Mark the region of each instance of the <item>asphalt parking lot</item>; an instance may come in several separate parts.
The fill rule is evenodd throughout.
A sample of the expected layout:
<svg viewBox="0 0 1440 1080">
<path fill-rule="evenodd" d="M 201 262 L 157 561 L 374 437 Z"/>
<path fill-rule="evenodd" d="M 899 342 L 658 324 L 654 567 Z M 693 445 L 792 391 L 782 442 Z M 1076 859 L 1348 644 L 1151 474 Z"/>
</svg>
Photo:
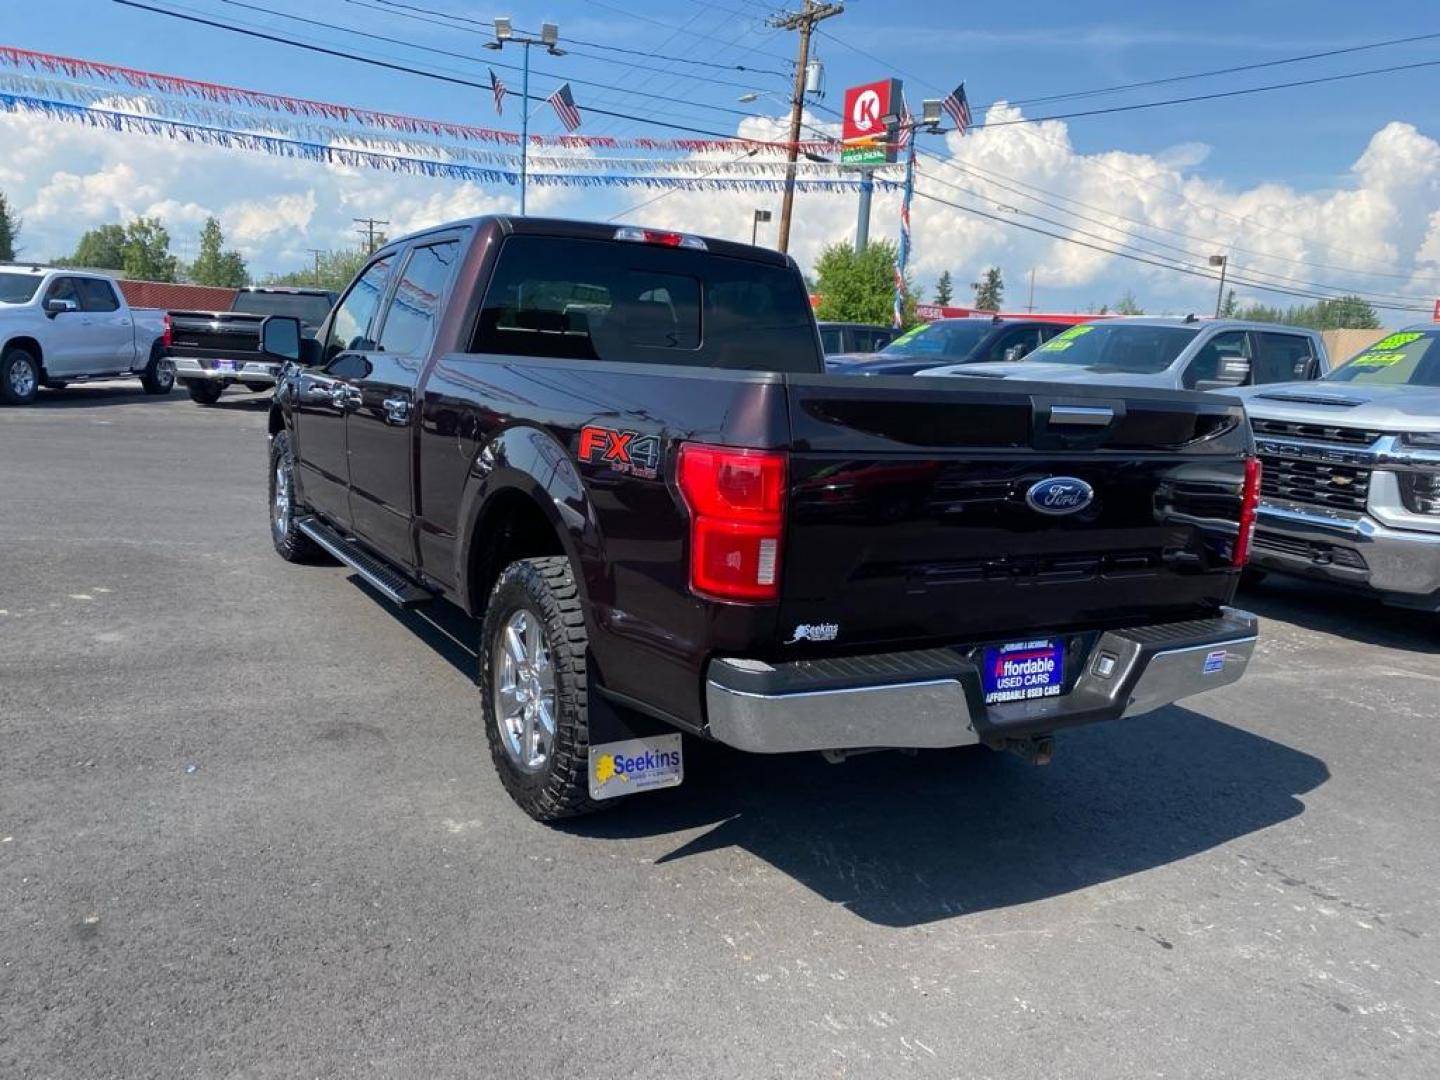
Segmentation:
<svg viewBox="0 0 1440 1080">
<path fill-rule="evenodd" d="M 1296 1077 L 1440 1076 L 1440 621 L 1279 583 L 1242 598 L 1265 618 L 1258 658 L 1245 682 L 1148 717 L 1064 735 L 1049 768 L 987 753 L 863 757 L 843 765 L 711 753 L 698 758 L 685 785 L 563 829 L 544 828 L 514 809 L 489 765 L 473 678 L 473 628 L 456 615 L 397 614 L 338 567 L 290 567 L 270 551 L 264 496 L 266 398 L 232 390 L 214 410 L 117 384 L 48 394 L 32 409 L 0 409 L 0 1077 Z"/>
</svg>

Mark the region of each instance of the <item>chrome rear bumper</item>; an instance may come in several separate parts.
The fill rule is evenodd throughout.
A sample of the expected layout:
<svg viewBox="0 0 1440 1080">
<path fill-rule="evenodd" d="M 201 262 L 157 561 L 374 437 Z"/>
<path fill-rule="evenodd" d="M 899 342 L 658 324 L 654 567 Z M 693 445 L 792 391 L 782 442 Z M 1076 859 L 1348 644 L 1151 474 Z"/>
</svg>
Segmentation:
<svg viewBox="0 0 1440 1080">
<path fill-rule="evenodd" d="M 233 369 L 220 370 L 215 367 L 216 361 L 184 357 L 173 357 L 176 378 L 185 381 L 207 380 L 224 381 L 240 381 L 259 384 L 274 384 L 277 380 L 282 365 L 270 362 L 254 361 L 235 361 Z"/>
<path fill-rule="evenodd" d="M 1029 737 L 1077 725 L 1142 714 L 1186 697 L 1238 681 L 1249 664 L 1257 637 L 1258 620 L 1247 612 L 1226 608 L 1216 618 L 1106 632 L 1095 637 L 1070 691 L 1061 697 L 984 705 L 979 668 L 959 650 L 945 649 L 774 665 L 755 660 L 715 659 L 707 671 L 706 701 L 708 732 L 714 739 L 745 751 L 761 753 L 878 747 L 937 748 Z"/>
</svg>

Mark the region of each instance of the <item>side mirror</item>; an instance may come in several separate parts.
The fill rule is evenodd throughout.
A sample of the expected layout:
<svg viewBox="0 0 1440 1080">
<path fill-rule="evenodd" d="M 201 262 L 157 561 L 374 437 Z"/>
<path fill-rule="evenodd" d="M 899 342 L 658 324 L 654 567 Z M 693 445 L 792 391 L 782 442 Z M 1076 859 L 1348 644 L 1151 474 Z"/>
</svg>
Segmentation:
<svg viewBox="0 0 1440 1080">
<path fill-rule="evenodd" d="M 289 316 L 272 315 L 267 317 L 262 321 L 260 333 L 261 341 L 261 351 L 268 359 L 292 362 L 299 362 L 301 354 L 301 325 L 299 319 Z"/>
<path fill-rule="evenodd" d="M 71 313 L 79 311 L 79 305 L 75 300 L 64 298 L 52 298 L 44 301 L 44 309 L 48 316 L 53 317 L 61 313 Z"/>
<path fill-rule="evenodd" d="M 1252 369 L 1250 360 L 1242 357 L 1224 357 L 1221 362 L 1219 371 L 1215 378 L 1198 380 L 1196 386 L 1197 390 L 1223 390 L 1247 385 L 1250 381 Z"/>
</svg>

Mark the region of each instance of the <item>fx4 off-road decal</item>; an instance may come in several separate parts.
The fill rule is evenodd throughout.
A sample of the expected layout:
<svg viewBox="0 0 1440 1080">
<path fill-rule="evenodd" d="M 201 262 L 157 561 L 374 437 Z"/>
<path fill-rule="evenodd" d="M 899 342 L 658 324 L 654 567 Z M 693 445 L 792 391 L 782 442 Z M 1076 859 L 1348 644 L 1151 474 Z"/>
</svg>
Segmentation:
<svg viewBox="0 0 1440 1080">
<path fill-rule="evenodd" d="M 655 479 L 658 475 L 661 450 L 659 436 L 595 426 L 586 426 L 580 430 L 577 456 L 582 463 L 605 465 L 619 472 L 645 479 Z"/>
</svg>

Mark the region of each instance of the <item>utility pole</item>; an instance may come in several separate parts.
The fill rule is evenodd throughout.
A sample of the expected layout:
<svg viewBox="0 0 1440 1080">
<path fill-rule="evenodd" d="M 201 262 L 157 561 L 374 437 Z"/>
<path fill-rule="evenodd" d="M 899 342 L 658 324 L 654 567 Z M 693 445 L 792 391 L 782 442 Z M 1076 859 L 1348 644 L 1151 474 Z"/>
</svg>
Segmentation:
<svg viewBox="0 0 1440 1080">
<path fill-rule="evenodd" d="M 771 24 L 779 29 L 800 31 L 799 54 L 796 66 L 791 106 L 791 118 L 787 151 L 787 166 L 777 247 L 781 253 L 787 253 L 791 228 L 798 147 L 801 131 L 807 68 L 809 61 L 810 40 L 817 23 L 843 13 L 844 8 L 842 3 L 817 3 L 813 0 L 802 0 L 803 11 L 783 14 L 771 19 Z"/>
<path fill-rule="evenodd" d="M 356 224 L 364 228 L 357 230 L 366 236 L 367 248 L 367 253 L 373 253 L 376 248 L 376 226 L 383 226 L 391 223 L 387 220 L 368 218 L 352 218 Z"/>
<path fill-rule="evenodd" d="M 1034 287 L 1035 269 L 1032 267 L 1029 273 L 1029 297 L 1027 305 L 1027 313 L 1034 313 Z"/>
<path fill-rule="evenodd" d="M 324 249 L 310 248 L 306 250 L 312 254 L 314 261 L 314 281 L 317 286 L 320 284 L 320 264 L 321 256 L 325 253 Z"/>
<path fill-rule="evenodd" d="M 1225 286 L 1226 274 L 1228 267 L 1228 255 L 1211 255 L 1208 260 L 1211 267 L 1218 267 L 1220 271 L 1215 313 L 1217 319 L 1221 316 Z"/>
</svg>

